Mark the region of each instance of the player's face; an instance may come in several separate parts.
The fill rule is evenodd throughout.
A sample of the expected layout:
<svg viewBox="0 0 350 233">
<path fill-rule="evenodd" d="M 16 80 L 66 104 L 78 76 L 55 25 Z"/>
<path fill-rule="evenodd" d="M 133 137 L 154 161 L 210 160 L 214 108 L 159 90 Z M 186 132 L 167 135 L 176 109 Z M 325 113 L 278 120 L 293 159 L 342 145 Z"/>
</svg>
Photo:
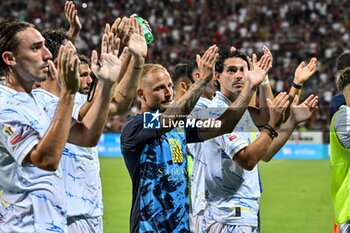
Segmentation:
<svg viewBox="0 0 350 233">
<path fill-rule="evenodd" d="M 90 86 L 92 82 L 91 71 L 88 64 L 86 64 L 82 63 L 81 65 L 80 63 L 79 69 L 80 83 L 80 87 L 79 92 L 82 94 L 87 95 L 90 89 Z"/>
<path fill-rule="evenodd" d="M 173 84 L 171 79 L 168 73 L 160 71 L 161 72 L 156 72 L 149 75 L 147 85 L 144 89 L 143 94 L 144 101 L 146 105 L 146 107 L 150 110 L 154 110 L 154 111 L 158 109 L 162 112 L 164 111 L 172 104 L 173 100 Z"/>
<path fill-rule="evenodd" d="M 224 69 L 222 73 L 220 75 L 218 79 L 220 83 L 221 92 L 228 95 L 229 96 L 233 94 L 234 95 L 239 95 L 242 90 L 244 85 L 245 79 L 244 66 L 245 68 L 246 62 L 242 58 L 234 57 L 233 58 L 229 58 L 225 60 L 224 65 Z"/>
<path fill-rule="evenodd" d="M 49 71 L 48 60 L 52 58 L 52 55 L 48 49 L 45 45 L 45 41 L 41 34 L 35 29 L 31 27 L 29 27 L 24 30 L 16 34 L 19 42 L 16 52 L 13 53 L 15 61 L 15 65 L 12 66 L 14 70 L 24 81 L 31 82 L 39 82 L 43 81 L 47 78 Z"/>
</svg>

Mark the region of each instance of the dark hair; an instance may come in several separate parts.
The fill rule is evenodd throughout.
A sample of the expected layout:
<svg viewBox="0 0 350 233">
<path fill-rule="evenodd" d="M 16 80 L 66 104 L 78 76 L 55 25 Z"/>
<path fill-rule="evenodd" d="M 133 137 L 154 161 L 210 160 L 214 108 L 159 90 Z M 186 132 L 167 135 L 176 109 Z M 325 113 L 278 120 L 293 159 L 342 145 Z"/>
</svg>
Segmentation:
<svg viewBox="0 0 350 233">
<path fill-rule="evenodd" d="M 90 66 L 91 64 L 89 58 L 84 55 L 80 54 L 78 54 L 78 57 L 81 63 L 82 64 L 86 64 Z"/>
<path fill-rule="evenodd" d="M 196 60 L 196 56 L 198 55 L 194 55 L 189 58 L 189 60 L 185 63 L 187 64 L 186 69 L 187 76 L 194 84 L 195 80 L 193 78 L 192 74 L 194 70 L 198 69 L 198 65 Z M 203 55 L 203 53 L 198 54 L 202 57 Z"/>
<path fill-rule="evenodd" d="M 186 78 L 187 78 L 187 73 L 186 66 L 188 66 L 184 63 L 180 63 L 175 66 L 174 72 L 172 76 L 172 80 L 175 86 L 181 79 Z"/>
<path fill-rule="evenodd" d="M 339 91 L 343 91 L 344 88 L 349 84 L 350 84 L 350 67 L 349 67 L 347 68 L 346 68 L 342 70 L 341 70 L 336 79 L 336 83 L 339 90 Z"/>
<path fill-rule="evenodd" d="M 336 67 L 337 71 L 339 71 L 343 70 L 348 67 L 350 67 L 350 52 L 345 52 L 343 53 L 337 57 L 336 62 Z"/>
<path fill-rule="evenodd" d="M 222 73 L 224 70 L 224 63 L 226 59 L 236 57 L 240 58 L 247 62 L 248 69 L 250 68 L 249 66 L 249 62 L 246 54 L 241 51 L 237 50 L 231 51 L 231 50 L 227 48 L 223 48 L 219 53 L 220 54 L 218 59 L 216 63 L 215 70 L 220 73 Z"/>
<path fill-rule="evenodd" d="M 17 19 L 9 19 L 11 20 L 4 21 L 0 23 L 0 53 L 1 57 L 2 55 L 5 51 L 9 51 L 15 53 L 17 52 L 17 48 L 19 44 L 19 41 L 16 35 L 20 32 L 25 30 L 25 29 L 29 27 L 33 27 L 34 29 L 34 25 L 24 21 Z M 0 75 L 6 76 L 6 75 L 9 70 L 8 66 L 6 64 L 3 59 L 0 59 Z"/>
<path fill-rule="evenodd" d="M 66 31 L 62 28 L 58 28 L 56 29 L 49 29 L 42 32 L 43 37 L 45 38 L 45 44 L 46 46 L 52 54 L 52 59 L 54 62 L 57 57 L 59 52 L 59 50 L 61 45 L 64 45 L 65 42 L 70 40 L 71 39 L 68 35 Z"/>
</svg>

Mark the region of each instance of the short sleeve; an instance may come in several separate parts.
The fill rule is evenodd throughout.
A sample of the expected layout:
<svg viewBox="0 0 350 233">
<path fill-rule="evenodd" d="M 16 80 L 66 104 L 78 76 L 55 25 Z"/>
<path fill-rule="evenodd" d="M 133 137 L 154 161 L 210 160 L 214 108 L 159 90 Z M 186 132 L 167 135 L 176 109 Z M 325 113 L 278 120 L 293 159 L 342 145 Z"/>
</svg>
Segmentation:
<svg viewBox="0 0 350 233">
<path fill-rule="evenodd" d="M 18 122 L 8 122 L 4 123 L 0 123 L 1 130 L 0 139 L 1 144 L 12 156 L 17 162 L 21 165 L 23 161 L 34 146 L 38 144 L 40 139 L 39 133 L 35 131 L 32 127 Z"/>
<path fill-rule="evenodd" d="M 158 138 L 157 129 L 148 128 L 144 128 L 143 123 L 143 119 L 142 115 L 137 115 L 129 118 L 123 127 L 121 135 L 121 143 L 122 151 L 132 151 L 136 149 L 141 148 L 145 145 L 151 140 Z"/>
<path fill-rule="evenodd" d="M 232 159 L 233 159 L 236 154 L 243 149 L 248 146 L 248 142 L 242 137 L 238 134 L 233 132 L 232 133 L 221 135 L 223 136 L 216 137 L 216 138 L 221 146 L 223 151 Z"/>
<path fill-rule="evenodd" d="M 335 115 L 334 124 L 337 134 L 338 137 L 342 145 L 346 148 L 350 148 L 350 108 L 344 106 L 342 110 L 341 110 Z"/>
<path fill-rule="evenodd" d="M 79 93 L 76 93 L 75 99 L 74 102 L 72 117 L 75 121 L 78 121 L 79 114 L 81 107 L 85 104 L 86 100 L 86 97 Z"/>
</svg>

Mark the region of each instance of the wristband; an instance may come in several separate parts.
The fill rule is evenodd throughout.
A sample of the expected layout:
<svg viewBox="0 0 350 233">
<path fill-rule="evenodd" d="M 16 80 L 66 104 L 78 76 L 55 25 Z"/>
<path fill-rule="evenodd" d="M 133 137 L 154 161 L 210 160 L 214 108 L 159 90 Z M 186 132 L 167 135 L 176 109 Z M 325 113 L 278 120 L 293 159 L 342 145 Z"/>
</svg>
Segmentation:
<svg viewBox="0 0 350 233">
<path fill-rule="evenodd" d="M 302 85 L 299 85 L 294 82 L 293 82 L 292 86 L 296 89 L 300 90 L 302 87 Z"/>
<path fill-rule="evenodd" d="M 278 137 L 278 133 L 269 125 L 268 124 L 264 126 L 263 127 L 263 128 L 268 130 L 269 132 L 270 130 L 270 134 L 269 134 L 271 137 L 273 139 L 277 137 Z"/>
<path fill-rule="evenodd" d="M 264 79 L 260 85 L 263 85 L 271 83 L 269 82 L 269 78 L 267 74 Z"/>
</svg>

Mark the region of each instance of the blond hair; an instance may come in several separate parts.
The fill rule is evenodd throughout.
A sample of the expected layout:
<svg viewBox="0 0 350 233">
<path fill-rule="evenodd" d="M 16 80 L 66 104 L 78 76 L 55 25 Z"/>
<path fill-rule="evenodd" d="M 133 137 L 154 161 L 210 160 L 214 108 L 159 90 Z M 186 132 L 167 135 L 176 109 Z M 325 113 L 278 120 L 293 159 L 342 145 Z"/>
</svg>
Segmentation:
<svg viewBox="0 0 350 233">
<path fill-rule="evenodd" d="M 160 72 L 168 73 L 167 69 L 161 65 L 160 64 L 156 64 L 148 63 L 143 66 L 143 68 L 139 84 L 139 87 L 144 87 L 145 83 L 145 82 L 152 74 Z"/>
</svg>

